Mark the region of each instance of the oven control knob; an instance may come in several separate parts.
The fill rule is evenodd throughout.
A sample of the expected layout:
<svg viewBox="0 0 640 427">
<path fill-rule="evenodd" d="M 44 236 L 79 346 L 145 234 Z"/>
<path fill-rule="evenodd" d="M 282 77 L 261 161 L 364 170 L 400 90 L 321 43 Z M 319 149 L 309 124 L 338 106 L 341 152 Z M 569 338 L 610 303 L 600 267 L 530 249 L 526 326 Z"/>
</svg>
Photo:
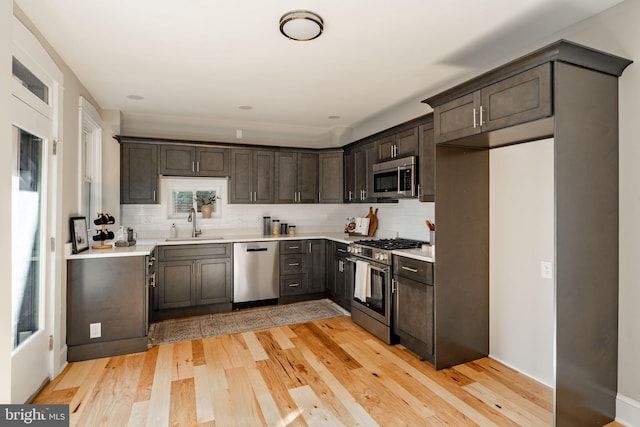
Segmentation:
<svg viewBox="0 0 640 427">
<path fill-rule="evenodd" d="M 382 254 L 379 254 L 379 260 L 383 261 L 387 261 L 388 255 L 384 253 L 380 253 Z"/>
</svg>

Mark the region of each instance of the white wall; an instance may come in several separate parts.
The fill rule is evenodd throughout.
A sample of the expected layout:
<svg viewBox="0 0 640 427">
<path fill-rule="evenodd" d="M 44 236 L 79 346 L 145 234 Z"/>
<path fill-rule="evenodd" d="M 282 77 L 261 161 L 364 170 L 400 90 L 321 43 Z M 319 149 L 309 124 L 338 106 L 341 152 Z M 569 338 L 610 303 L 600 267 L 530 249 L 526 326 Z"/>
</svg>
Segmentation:
<svg viewBox="0 0 640 427">
<path fill-rule="evenodd" d="M 554 383 L 553 371 L 554 349 L 554 280 L 541 278 L 541 261 L 551 262 L 554 258 L 554 141 L 550 139 L 491 150 L 490 159 L 490 356 L 550 386 Z"/>
<path fill-rule="evenodd" d="M 102 208 L 116 217 L 116 225 L 120 224 L 120 154 L 119 143 L 112 136 L 120 134 L 122 117 L 121 112 L 116 110 L 102 110 L 103 123 L 102 142 Z"/>
<path fill-rule="evenodd" d="M 12 281 L 11 260 L 11 209 L 5 205 L 5 209 L 0 209 L 0 233 L 3 237 L 0 241 L 0 283 L 4 284 L 0 288 L 0 367 L 3 379 L 0 383 L 0 402 L 5 403 L 11 402 L 11 354 L 12 350 L 11 313 L 11 285 Z M 0 76 L 11 76 L 11 56 L 12 2 L 2 1 L 0 5 Z M 10 78 L 0 78 L 0 139 L 4 153 L 11 152 L 10 145 L 12 140 L 10 107 L 11 99 Z M 4 154 L 0 159 L 0 197 L 4 200 L 11 200 L 11 193 L 12 157 Z"/>
</svg>

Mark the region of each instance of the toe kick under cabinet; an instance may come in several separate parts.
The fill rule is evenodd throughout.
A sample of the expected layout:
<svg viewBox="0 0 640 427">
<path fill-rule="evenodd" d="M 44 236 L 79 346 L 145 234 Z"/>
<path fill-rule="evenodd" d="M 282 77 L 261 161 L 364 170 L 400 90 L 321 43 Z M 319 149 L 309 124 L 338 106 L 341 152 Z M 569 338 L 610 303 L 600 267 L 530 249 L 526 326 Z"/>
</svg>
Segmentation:
<svg viewBox="0 0 640 427">
<path fill-rule="evenodd" d="M 77 259 L 67 260 L 67 329 L 68 361 L 72 362 L 143 351 L 147 350 L 147 290 L 146 279 L 148 256 L 132 256 Z"/>
</svg>

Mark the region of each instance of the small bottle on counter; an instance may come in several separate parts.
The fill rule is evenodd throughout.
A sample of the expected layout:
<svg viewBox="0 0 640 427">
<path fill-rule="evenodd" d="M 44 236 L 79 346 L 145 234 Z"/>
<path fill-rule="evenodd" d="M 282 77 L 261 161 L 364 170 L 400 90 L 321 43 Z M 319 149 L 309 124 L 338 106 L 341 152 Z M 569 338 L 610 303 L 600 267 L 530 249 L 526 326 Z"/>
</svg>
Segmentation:
<svg viewBox="0 0 640 427">
<path fill-rule="evenodd" d="M 288 232 L 288 224 L 286 223 L 281 223 L 280 226 L 280 230 L 282 235 L 286 235 Z"/>
<path fill-rule="evenodd" d="M 280 235 L 281 228 L 280 227 L 280 221 L 278 220 L 273 220 L 272 223 L 272 234 L 275 235 Z"/>
<path fill-rule="evenodd" d="M 294 225 L 289 225 L 288 230 L 288 235 L 291 236 L 295 236 L 296 234 L 296 226 Z"/>
<path fill-rule="evenodd" d="M 175 225 L 175 223 L 173 223 L 170 229 L 170 238 L 177 238 L 177 229 Z"/>
</svg>

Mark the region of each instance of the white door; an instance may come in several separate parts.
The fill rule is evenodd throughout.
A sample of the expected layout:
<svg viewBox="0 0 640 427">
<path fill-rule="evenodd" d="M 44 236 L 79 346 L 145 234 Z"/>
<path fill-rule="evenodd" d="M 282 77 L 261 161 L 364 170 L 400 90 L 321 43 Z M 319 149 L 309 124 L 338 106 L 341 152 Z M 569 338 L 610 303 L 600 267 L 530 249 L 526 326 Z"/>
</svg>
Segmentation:
<svg viewBox="0 0 640 427">
<path fill-rule="evenodd" d="M 49 342 L 52 329 L 53 309 L 52 301 L 55 285 L 55 256 L 50 239 L 55 236 L 54 216 L 56 180 L 52 149 L 55 132 L 56 108 L 58 86 L 42 65 L 18 47 L 26 45 L 14 39 L 15 45 L 13 61 L 12 101 L 12 129 L 11 154 L 13 159 L 11 204 L 12 210 L 12 335 L 13 341 L 11 399 L 12 403 L 26 403 L 52 375 L 52 355 Z"/>
</svg>

